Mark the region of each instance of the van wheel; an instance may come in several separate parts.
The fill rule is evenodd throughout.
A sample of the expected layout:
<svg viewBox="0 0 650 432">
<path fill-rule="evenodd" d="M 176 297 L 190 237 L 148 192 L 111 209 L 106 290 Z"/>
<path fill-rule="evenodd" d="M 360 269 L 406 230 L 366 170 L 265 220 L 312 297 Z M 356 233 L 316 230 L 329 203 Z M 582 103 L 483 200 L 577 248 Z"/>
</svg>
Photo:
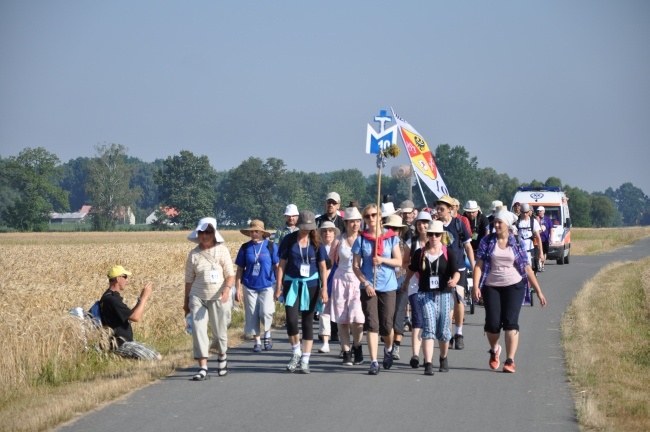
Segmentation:
<svg viewBox="0 0 650 432">
<path fill-rule="evenodd" d="M 568 265 L 570 261 L 570 251 L 568 252 L 566 257 L 564 257 L 564 264 L 567 264 Z"/>
<path fill-rule="evenodd" d="M 559 265 L 563 265 L 564 263 L 564 257 L 559 258 L 556 262 Z"/>
</svg>

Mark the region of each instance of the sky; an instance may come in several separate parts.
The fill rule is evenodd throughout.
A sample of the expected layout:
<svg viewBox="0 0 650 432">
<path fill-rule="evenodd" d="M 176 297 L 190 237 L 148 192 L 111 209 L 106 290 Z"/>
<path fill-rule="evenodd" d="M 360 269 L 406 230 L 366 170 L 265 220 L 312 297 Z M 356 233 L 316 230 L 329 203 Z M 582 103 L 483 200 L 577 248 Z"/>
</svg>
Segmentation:
<svg viewBox="0 0 650 432">
<path fill-rule="evenodd" d="M 113 142 L 128 147 L 128 155 L 148 162 L 180 154 L 181 149 L 208 156 L 213 167 L 220 171 L 231 169 L 250 157 L 282 159 L 290 170 L 320 173 L 357 167 L 366 175 L 377 172 L 374 157 L 365 154 L 366 128 L 380 111 L 392 108 L 424 137 L 433 151 L 437 145 L 463 146 L 482 168 L 490 167 L 524 182 L 557 177 L 566 185 L 597 193 L 630 182 L 650 195 L 650 176 L 646 167 L 650 159 L 650 2 L 644 0 L 476 1 L 279 1 L 275 2 L 171 1 L 0 0 L 0 157 L 17 156 L 25 147 L 44 147 L 62 160 L 97 156 L 96 145 Z M 406 153 L 389 161 L 388 167 L 409 162 Z"/>
</svg>

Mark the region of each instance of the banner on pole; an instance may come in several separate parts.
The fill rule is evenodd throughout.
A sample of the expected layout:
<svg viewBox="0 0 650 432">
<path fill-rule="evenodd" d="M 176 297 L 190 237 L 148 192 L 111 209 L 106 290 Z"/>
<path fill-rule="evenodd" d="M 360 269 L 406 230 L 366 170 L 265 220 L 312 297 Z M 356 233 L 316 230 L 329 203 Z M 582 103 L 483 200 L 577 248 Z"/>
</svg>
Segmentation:
<svg viewBox="0 0 650 432">
<path fill-rule="evenodd" d="M 415 172 L 418 176 L 431 190 L 438 198 L 445 194 L 449 195 L 449 192 L 438 170 L 432 153 L 423 137 L 407 122 L 395 113 L 394 109 L 390 107 L 400 136 L 409 156 Z"/>
</svg>

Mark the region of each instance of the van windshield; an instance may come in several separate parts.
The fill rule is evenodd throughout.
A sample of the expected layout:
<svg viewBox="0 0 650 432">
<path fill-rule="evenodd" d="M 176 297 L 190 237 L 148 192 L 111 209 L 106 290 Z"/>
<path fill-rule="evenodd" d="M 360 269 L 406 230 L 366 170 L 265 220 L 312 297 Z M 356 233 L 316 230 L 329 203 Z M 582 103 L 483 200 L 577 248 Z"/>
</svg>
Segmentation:
<svg viewBox="0 0 650 432">
<path fill-rule="evenodd" d="M 553 225 L 556 226 L 562 225 L 561 219 L 560 216 L 561 215 L 559 206 L 548 206 L 544 205 L 545 211 L 545 216 L 549 217 Z M 533 207 L 535 208 L 535 214 L 538 215 L 537 210 L 536 212 L 537 207 Z"/>
</svg>

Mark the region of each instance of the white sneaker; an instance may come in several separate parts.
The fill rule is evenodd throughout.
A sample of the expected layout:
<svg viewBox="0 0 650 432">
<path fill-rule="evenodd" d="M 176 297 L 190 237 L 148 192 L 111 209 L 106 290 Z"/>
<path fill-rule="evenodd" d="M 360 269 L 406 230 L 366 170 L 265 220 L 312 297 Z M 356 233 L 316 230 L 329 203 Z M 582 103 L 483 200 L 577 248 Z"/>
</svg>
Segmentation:
<svg viewBox="0 0 650 432">
<path fill-rule="evenodd" d="M 330 349 L 329 344 L 323 344 L 323 346 L 317 351 L 320 353 L 329 353 L 330 351 Z"/>
</svg>

